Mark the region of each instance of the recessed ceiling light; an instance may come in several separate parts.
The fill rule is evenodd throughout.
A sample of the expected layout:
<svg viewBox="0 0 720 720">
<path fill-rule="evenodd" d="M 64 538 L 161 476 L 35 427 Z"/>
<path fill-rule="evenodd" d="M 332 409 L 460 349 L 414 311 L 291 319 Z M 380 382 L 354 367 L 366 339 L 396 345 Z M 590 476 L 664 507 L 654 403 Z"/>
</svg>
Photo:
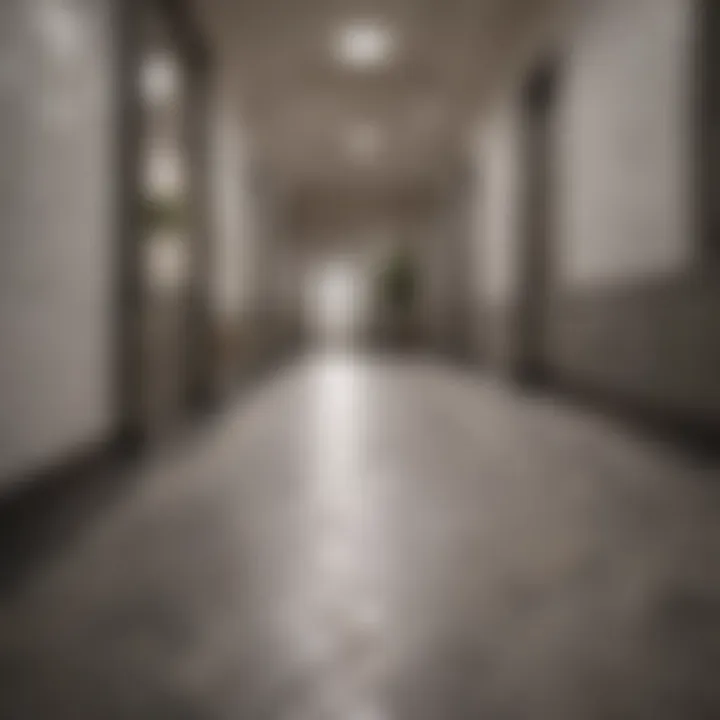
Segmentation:
<svg viewBox="0 0 720 720">
<path fill-rule="evenodd" d="M 365 68 L 385 64 L 390 60 L 394 49 L 394 36 L 388 27 L 374 22 L 364 21 L 351 23 L 341 28 L 336 37 L 335 44 L 335 54 L 341 62 L 354 67 Z"/>
</svg>

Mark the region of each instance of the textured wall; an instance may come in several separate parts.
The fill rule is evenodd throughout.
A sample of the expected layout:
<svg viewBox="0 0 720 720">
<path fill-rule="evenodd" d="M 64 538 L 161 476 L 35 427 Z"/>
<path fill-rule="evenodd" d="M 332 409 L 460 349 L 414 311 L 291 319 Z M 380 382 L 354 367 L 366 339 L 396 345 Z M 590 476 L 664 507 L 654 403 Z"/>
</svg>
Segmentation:
<svg viewBox="0 0 720 720">
<path fill-rule="evenodd" d="M 113 194 L 111 101 L 113 89 L 113 42 L 109 0 L 74 2 L 58 0 L 6 0 L 0 4 L 0 93 L 2 108 L 0 183 L 2 189 L 0 261 L 0 335 L 3 344 L 0 359 L 0 477 L 7 477 L 58 458 L 84 444 L 104 437 L 111 428 L 113 281 Z"/>
<path fill-rule="evenodd" d="M 685 413 L 716 414 L 720 411 L 720 342 L 718 291 L 697 277 L 699 242 L 693 216 L 693 57 L 696 27 L 693 3 L 674 0 L 606 0 L 586 6 L 561 60 L 552 148 L 551 183 L 552 289 L 548 303 L 546 355 L 551 370 L 560 377 L 599 390 Z M 481 129 L 478 157 L 485 176 L 483 220 L 475 234 L 483 256 L 481 286 L 486 341 L 490 357 L 503 367 L 512 362 L 514 345 L 513 314 L 516 304 L 523 203 L 523 116 L 519 91 L 498 103 L 492 118 Z"/>
<path fill-rule="evenodd" d="M 282 204 L 278 202 L 275 190 L 258 171 L 253 162 L 241 111 L 234 103 L 229 89 L 234 79 L 226 73 L 227 68 L 220 64 L 213 100 L 212 147 L 213 228 L 212 279 L 213 312 L 217 338 L 219 382 L 227 387 L 245 371 L 270 361 L 290 331 L 290 315 L 299 307 L 293 292 L 293 280 L 299 277 L 294 265 L 293 247 L 286 242 Z"/>
<path fill-rule="evenodd" d="M 572 379 L 687 413 L 720 413 L 720 333 L 718 329 L 718 292 L 697 278 L 700 241 L 693 220 L 693 100 L 694 3 L 671 0 L 611 0 L 598 7 L 582 26 L 572 46 L 559 109 L 559 197 L 558 251 L 560 286 L 552 315 L 551 358 L 556 368 Z"/>
</svg>

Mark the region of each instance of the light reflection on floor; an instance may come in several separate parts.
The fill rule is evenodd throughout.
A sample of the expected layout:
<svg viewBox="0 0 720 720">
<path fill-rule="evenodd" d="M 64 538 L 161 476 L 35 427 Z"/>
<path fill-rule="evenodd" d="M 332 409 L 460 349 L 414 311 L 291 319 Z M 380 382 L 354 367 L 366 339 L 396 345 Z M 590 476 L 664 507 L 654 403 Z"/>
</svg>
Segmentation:
<svg viewBox="0 0 720 720">
<path fill-rule="evenodd" d="M 306 553 L 308 575 L 305 579 L 306 600 L 295 614 L 297 649 L 304 661 L 317 669 L 308 706 L 301 709 L 301 718 L 341 718 L 345 720 L 383 720 L 387 717 L 380 705 L 373 682 L 382 659 L 381 639 L 385 613 L 378 578 L 377 527 L 372 510 L 373 492 L 365 467 L 364 396 L 362 371 L 352 357 L 337 352 L 319 365 L 313 379 L 313 404 L 308 481 L 309 513 Z"/>
<path fill-rule="evenodd" d="M 720 591 L 717 568 L 720 545 L 717 472 L 601 418 L 538 396 L 526 397 L 437 362 L 385 356 L 349 359 L 337 356 L 310 358 L 275 377 L 177 455 L 158 457 L 124 481 L 110 478 L 118 494 L 102 502 L 83 489 L 64 512 L 49 511 L 14 539 L 41 539 L 49 549 L 19 564 L 25 568 L 6 589 L 0 614 L 0 718 L 95 720 L 99 718 L 185 718 L 189 720 L 457 720 L 495 718 L 671 720 L 720 717 L 716 665 L 720 636 Z"/>
</svg>

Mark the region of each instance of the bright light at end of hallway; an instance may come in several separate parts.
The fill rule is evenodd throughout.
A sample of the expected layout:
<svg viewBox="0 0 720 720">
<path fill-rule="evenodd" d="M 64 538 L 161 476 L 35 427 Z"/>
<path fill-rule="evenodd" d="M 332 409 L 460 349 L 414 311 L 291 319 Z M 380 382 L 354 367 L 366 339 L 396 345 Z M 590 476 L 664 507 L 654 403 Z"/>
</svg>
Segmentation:
<svg viewBox="0 0 720 720">
<path fill-rule="evenodd" d="M 390 28 L 379 23 L 367 21 L 357 21 L 341 27 L 337 32 L 334 44 L 334 52 L 339 61 L 347 65 L 357 68 L 367 68 L 380 66 L 388 63 L 391 59 L 395 49 L 395 39 Z"/>
<path fill-rule="evenodd" d="M 362 300 L 360 283 L 355 269 L 350 263 L 341 261 L 331 261 L 322 265 L 307 278 L 308 284 L 307 291 L 310 302 L 310 318 L 317 334 L 324 344 L 342 344 L 352 336 L 357 323 Z M 337 369 L 328 370 L 329 377 L 334 377 Z"/>
</svg>

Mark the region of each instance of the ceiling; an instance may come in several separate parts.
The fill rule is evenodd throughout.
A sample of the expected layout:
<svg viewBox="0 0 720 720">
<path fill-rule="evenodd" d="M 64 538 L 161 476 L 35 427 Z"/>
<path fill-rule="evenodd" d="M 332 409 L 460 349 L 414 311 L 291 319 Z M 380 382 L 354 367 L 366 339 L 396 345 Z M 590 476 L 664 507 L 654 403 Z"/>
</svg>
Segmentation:
<svg viewBox="0 0 720 720">
<path fill-rule="evenodd" d="M 363 187 L 374 190 L 428 184 L 456 164 L 467 128 L 501 68 L 506 64 L 525 29 L 558 0 L 197 0 L 196 7 L 222 69 L 223 84 L 236 95 L 252 145 L 267 171 L 293 187 L 314 188 Z M 376 42 L 381 32 L 387 57 L 373 65 L 356 66 L 342 61 L 339 43 L 347 29 L 374 28 Z"/>
</svg>

